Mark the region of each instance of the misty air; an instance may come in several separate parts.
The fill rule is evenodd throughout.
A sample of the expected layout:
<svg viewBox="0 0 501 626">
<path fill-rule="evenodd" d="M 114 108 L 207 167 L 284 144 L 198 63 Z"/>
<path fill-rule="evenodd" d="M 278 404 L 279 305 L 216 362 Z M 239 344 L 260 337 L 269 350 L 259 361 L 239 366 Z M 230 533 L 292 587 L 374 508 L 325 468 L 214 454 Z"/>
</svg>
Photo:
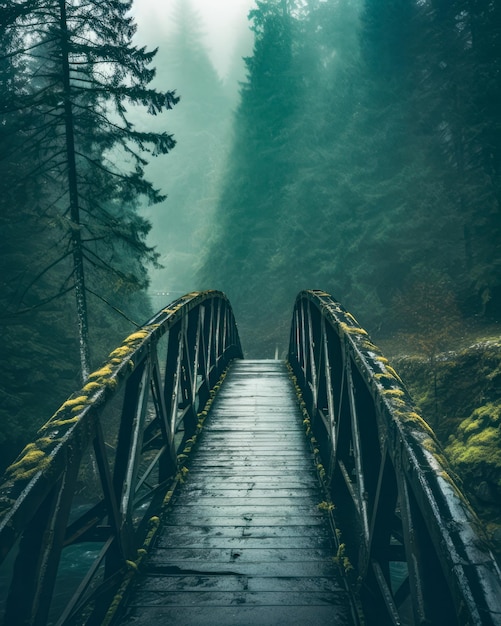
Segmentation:
<svg viewBox="0 0 501 626">
<path fill-rule="evenodd" d="M 501 46 L 501 5 L 489 0 L 9 0 L 0 3 L 0 310 L 0 625 L 5 626 L 139 626 L 179 623 L 190 626 L 397 625 L 474 626 L 501 625 Z"/>
</svg>

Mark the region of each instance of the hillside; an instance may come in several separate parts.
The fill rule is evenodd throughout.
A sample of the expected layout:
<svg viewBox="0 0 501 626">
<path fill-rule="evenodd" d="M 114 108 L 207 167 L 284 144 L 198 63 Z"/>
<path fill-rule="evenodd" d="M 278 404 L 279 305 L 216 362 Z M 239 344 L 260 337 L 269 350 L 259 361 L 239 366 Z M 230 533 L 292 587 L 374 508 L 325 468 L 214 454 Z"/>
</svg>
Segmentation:
<svg viewBox="0 0 501 626">
<path fill-rule="evenodd" d="M 392 356 L 392 362 L 420 408 L 423 416 L 436 432 L 474 507 L 483 521 L 497 553 L 501 556 L 501 340 L 498 336 L 478 339 L 461 349 L 440 354 L 431 359 L 420 356 Z"/>
</svg>

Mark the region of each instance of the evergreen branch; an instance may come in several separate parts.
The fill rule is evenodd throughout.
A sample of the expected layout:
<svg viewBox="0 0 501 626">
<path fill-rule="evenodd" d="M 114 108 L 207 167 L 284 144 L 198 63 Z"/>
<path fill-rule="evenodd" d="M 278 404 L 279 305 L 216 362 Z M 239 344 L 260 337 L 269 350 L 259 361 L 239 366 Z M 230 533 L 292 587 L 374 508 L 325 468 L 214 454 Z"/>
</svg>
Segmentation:
<svg viewBox="0 0 501 626">
<path fill-rule="evenodd" d="M 96 242 L 100 241 L 104 241 L 108 238 L 105 236 L 97 237 L 99 236 L 95 236 L 90 238 L 81 239 L 81 243 L 83 244 Z M 82 225 L 88 230 L 92 235 L 92 232 L 88 225 Z"/>
<path fill-rule="evenodd" d="M 46 298 L 35 305 L 24 309 L 18 310 L 14 313 L 10 315 L 6 315 L 2 316 L 2 319 L 6 319 L 29 313 L 63 296 L 74 289 L 74 285 L 71 286 L 63 290 L 61 290 L 53 296 Z"/>
<path fill-rule="evenodd" d="M 54 41 L 57 41 L 58 38 L 52 38 L 54 39 L 43 40 L 30 46 L 24 48 L 20 48 L 8 53 L 1 56 L 0 60 L 5 60 L 22 54 L 26 54 L 32 50 L 45 45 Z M 42 57 L 31 55 L 28 56 L 33 56 L 33 58 L 42 58 Z M 1 14 L 0 16 L 0 23 L 1 21 Z"/>
<path fill-rule="evenodd" d="M 107 126 L 116 130 L 122 133 L 127 133 L 132 126 L 130 123 L 126 126 L 120 126 L 110 121 L 105 114 L 97 111 L 90 106 L 81 104 L 77 102 L 73 103 L 74 108 L 78 108 L 90 113 L 96 117 L 102 120 Z"/>
<path fill-rule="evenodd" d="M 71 254 L 71 250 L 66 252 L 60 257 L 51 263 L 34 277 L 23 291 L 18 301 L 19 302 L 18 307 L 22 303 L 27 293 L 44 275 L 68 256 Z"/>
<path fill-rule="evenodd" d="M 31 14 L 38 8 L 39 4 L 37 0 L 28 0 L 23 3 L 13 3 L 15 2 L 5 3 L 0 8 L 0 23 L 4 27 L 13 26 L 18 19 Z"/>
<path fill-rule="evenodd" d="M 98 255 L 88 248 L 84 248 L 84 252 L 83 256 L 87 262 L 97 269 L 100 269 L 118 277 L 126 283 L 131 284 L 135 283 L 141 285 L 137 277 L 133 275 L 128 275 L 115 268 L 105 261 Z M 89 258 L 85 253 L 86 251 L 93 256 L 95 260 Z"/>
<path fill-rule="evenodd" d="M 51 156 L 44 161 L 26 174 L 26 177 L 31 176 L 38 174 L 43 174 L 48 172 L 52 169 L 56 168 L 60 166 L 66 166 L 67 162 L 65 161 L 57 162 L 50 167 L 44 169 L 46 165 L 47 165 L 54 159 L 64 153 L 63 149 L 55 154 Z"/>
<path fill-rule="evenodd" d="M 25 109 L 32 108 L 39 106 L 45 102 L 50 103 L 50 99 L 44 100 L 43 94 L 53 89 L 57 83 L 52 83 L 39 90 L 36 94 L 30 95 L 26 95 L 18 99 L 16 106 L 7 109 L 3 109 L 3 114 L 16 113 Z M 53 110 L 59 108 L 56 106 L 52 106 Z M 54 91 L 50 95 L 55 96 Z M 58 101 L 61 97 L 59 93 L 59 97 Z M 53 96 L 52 100 L 54 100 Z"/>
<path fill-rule="evenodd" d="M 106 167 L 99 161 L 90 157 L 90 156 L 80 152 L 76 150 L 76 155 L 80 157 L 96 167 L 106 173 L 110 175 L 120 179 L 126 180 L 130 177 L 128 176 L 115 171 L 113 171 Z"/>
<path fill-rule="evenodd" d="M 125 319 L 136 327 L 140 329 L 141 325 L 137 323 L 130 318 L 122 311 L 116 307 L 112 304 L 106 299 L 92 290 L 88 287 L 86 287 L 86 291 L 90 293 L 96 297 L 111 308 Z"/>
<path fill-rule="evenodd" d="M 17 153 L 24 150 L 25 146 L 33 144 L 36 139 L 39 145 L 47 138 L 52 128 L 46 124 L 45 124 L 37 128 L 33 134 L 28 134 L 24 140 L 17 144 L 9 151 L 3 151 L 0 155 L 0 161 L 13 156 Z M 19 130 L 14 130 L 9 134 L 12 136 L 19 134 Z M 40 138 L 41 133 L 44 135 Z"/>
</svg>

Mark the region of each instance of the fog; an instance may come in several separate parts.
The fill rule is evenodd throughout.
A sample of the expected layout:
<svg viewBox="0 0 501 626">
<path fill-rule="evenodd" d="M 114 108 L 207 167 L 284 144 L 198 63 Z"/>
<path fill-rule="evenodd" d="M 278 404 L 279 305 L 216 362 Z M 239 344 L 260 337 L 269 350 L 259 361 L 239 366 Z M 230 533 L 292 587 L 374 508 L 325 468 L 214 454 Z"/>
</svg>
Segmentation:
<svg viewBox="0 0 501 626">
<path fill-rule="evenodd" d="M 227 76 L 235 54 L 242 49 L 236 44 L 243 36 L 250 49 L 251 41 L 250 36 L 245 36 L 248 31 L 247 15 L 249 11 L 255 4 L 254 0 L 182 0 L 186 3 L 190 4 L 199 15 L 204 26 L 204 41 L 209 55 L 216 69 L 223 79 Z M 177 0 L 169 0 L 162 2 L 155 0 L 135 0 L 134 11 L 138 27 L 138 38 L 146 44 L 154 47 L 161 46 L 173 31 L 172 14 Z"/>
<path fill-rule="evenodd" d="M 136 38 L 138 44 L 159 49 L 154 61 L 158 73 L 152 85 L 159 90 L 174 89 L 181 99 L 175 109 L 155 119 L 140 113 L 140 126 L 173 133 L 178 144 L 170 154 L 153 159 L 147 168 L 147 176 L 168 198 L 162 203 L 142 210 L 153 226 L 148 241 L 157 248 L 163 268 L 151 270 L 151 291 L 154 306 L 162 305 L 167 298 L 199 288 L 195 278 L 195 271 L 199 258 L 199 251 L 210 235 L 212 217 L 217 199 L 220 173 L 228 149 L 233 112 L 238 100 L 239 82 L 245 77 L 243 57 L 252 54 L 252 38 L 247 17 L 254 0 L 172 0 L 160 3 L 156 0 L 137 0 L 133 8 L 138 28 Z"/>
<path fill-rule="evenodd" d="M 482 146 L 469 139 L 448 114 L 456 105 L 456 76 L 448 76 L 447 68 L 459 65 L 464 126 L 476 127 L 474 111 L 492 100 L 492 82 L 478 85 L 468 62 L 468 44 L 443 15 L 439 18 L 418 2 L 413 13 L 380 13 L 377 3 L 352 1 L 312 3 L 261 2 L 255 13 L 256 40 L 246 17 L 254 2 L 175 0 L 161 5 L 153 0 L 138 0 L 135 6 L 139 44 L 157 48 L 155 88 L 176 90 L 182 99 L 173 111 L 153 119 L 143 114 L 140 125 L 173 133 L 178 144 L 170 154 L 152 160 L 146 174 L 169 197 L 160 204 L 141 209 L 153 226 L 148 241 L 157 248 L 163 268 L 150 270 L 151 286 L 154 307 L 186 291 L 213 288 L 226 292 L 236 313 L 244 343 L 261 356 L 285 349 L 293 297 L 303 288 L 324 288 L 345 304 L 373 334 L 390 334 L 408 326 L 416 295 L 424 289 L 439 317 L 497 316 L 501 298 L 495 261 L 497 253 L 495 210 L 487 219 L 482 198 L 498 207 L 494 181 L 485 155 L 498 153 L 488 140 L 496 114 L 479 121 L 486 130 Z M 476 38 L 478 59 L 491 54 L 490 20 L 479 9 L 487 44 Z M 439 43 L 455 39 L 456 48 Z M 247 68 L 241 57 L 251 59 Z"/>
</svg>

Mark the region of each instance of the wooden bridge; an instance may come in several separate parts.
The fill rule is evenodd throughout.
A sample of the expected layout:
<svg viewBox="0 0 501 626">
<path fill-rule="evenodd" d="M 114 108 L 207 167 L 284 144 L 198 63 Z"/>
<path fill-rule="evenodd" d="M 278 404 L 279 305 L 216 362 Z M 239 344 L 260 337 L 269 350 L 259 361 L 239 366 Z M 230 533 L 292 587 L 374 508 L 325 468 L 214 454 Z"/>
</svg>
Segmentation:
<svg viewBox="0 0 501 626">
<path fill-rule="evenodd" d="M 6 472 L 0 490 L 0 600 L 4 626 L 185 624 L 258 625 L 330 624 L 343 625 L 501 625 L 501 575 L 475 515 L 457 484 L 432 431 L 421 419 L 395 371 L 351 315 L 324 292 L 300 292 L 294 308 L 288 361 L 244 361 L 231 308 L 223 293 L 210 291 L 190 294 L 175 301 L 127 339 L 45 425 Z"/>
</svg>

